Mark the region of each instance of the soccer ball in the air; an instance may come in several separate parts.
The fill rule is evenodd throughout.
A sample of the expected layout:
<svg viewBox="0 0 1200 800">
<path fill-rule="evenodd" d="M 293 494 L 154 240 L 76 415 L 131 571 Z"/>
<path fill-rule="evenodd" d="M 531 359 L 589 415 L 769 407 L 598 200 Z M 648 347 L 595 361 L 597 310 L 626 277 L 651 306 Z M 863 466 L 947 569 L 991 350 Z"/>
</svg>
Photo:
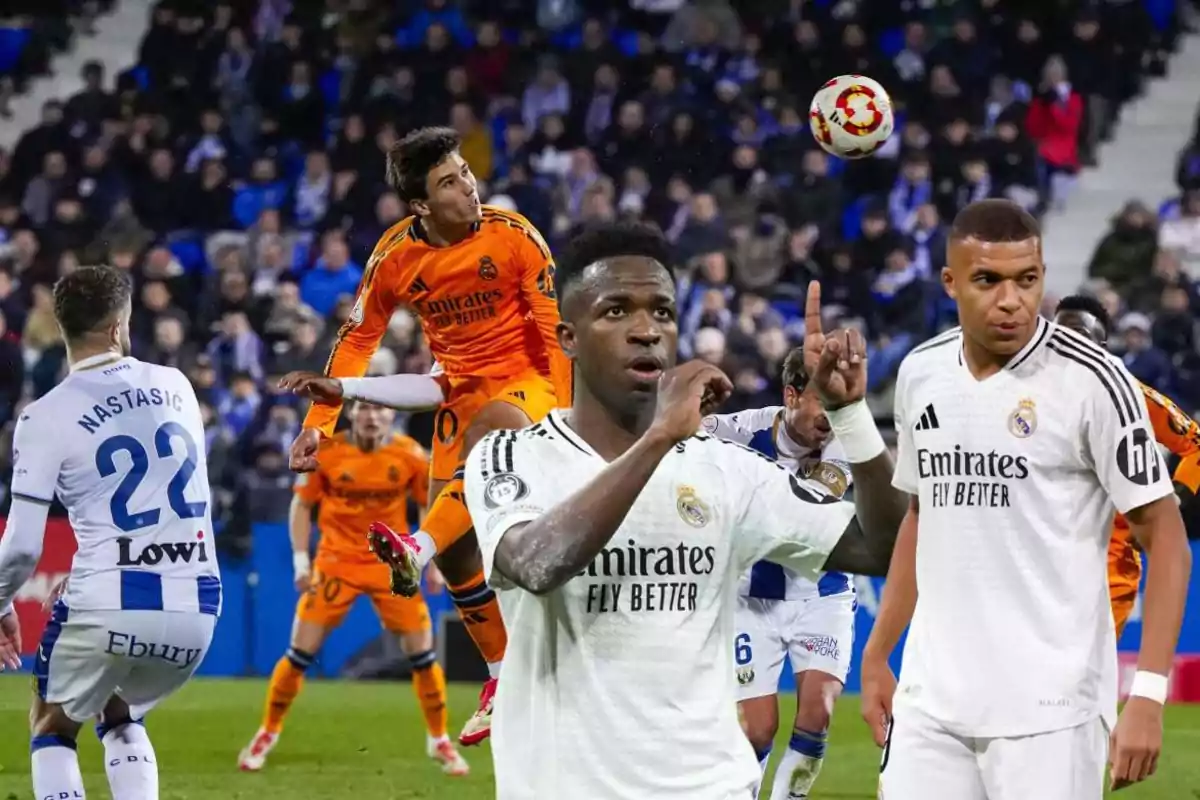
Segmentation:
<svg viewBox="0 0 1200 800">
<path fill-rule="evenodd" d="M 863 75 L 849 74 L 830 79 L 816 92 L 810 107 L 810 123 L 814 137 L 821 147 L 832 155 L 847 159 L 863 158 L 878 150 L 893 132 L 894 116 L 891 101 L 885 89 L 877 82 Z"/>
</svg>

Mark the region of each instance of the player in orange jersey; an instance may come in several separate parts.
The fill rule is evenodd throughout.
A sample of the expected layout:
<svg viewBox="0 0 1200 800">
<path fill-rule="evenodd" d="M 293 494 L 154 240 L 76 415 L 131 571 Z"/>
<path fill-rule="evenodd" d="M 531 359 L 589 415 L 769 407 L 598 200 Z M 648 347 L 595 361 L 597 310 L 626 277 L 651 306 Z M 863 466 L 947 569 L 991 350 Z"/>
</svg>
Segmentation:
<svg viewBox="0 0 1200 800">
<path fill-rule="evenodd" d="M 1200 426 L 1183 412 L 1170 400 L 1152 388 L 1140 383 L 1156 440 L 1180 459 L 1173 476 L 1177 494 L 1183 502 L 1191 502 L 1200 488 Z M 1141 556 L 1126 520 L 1119 513 L 1115 518 L 1108 553 L 1110 599 L 1118 639 L 1135 605 L 1141 576 L 1142 565 Z M 1062 299 L 1056 310 L 1055 321 L 1103 345 L 1107 340 L 1111 325 L 1107 312 L 1099 302 L 1087 296 L 1072 296 Z"/>
<path fill-rule="evenodd" d="M 290 647 L 272 673 L 261 727 L 239 757 L 239 767 L 247 772 L 260 770 L 278 741 L 284 719 L 301 688 L 305 673 L 331 631 L 340 625 L 358 596 L 369 596 L 384 628 L 397 637 L 413 668 L 413 687 L 427 724 L 427 753 L 450 776 L 466 775 L 469 767 L 448 738 L 445 677 L 435 658 L 429 611 L 422 597 L 398 597 L 391 592 L 389 570 L 372 558 L 363 545 L 362 531 L 378 517 L 405 518 L 410 496 L 424 506 L 428 490 L 428 459 L 418 444 L 408 437 L 392 433 L 393 410 L 358 401 L 350 408 L 351 428 L 321 442 L 318 470 L 296 480 L 289 522 L 297 587 L 302 593 L 296 612 Z M 309 560 L 314 505 L 321 537 L 314 563 Z"/>
<path fill-rule="evenodd" d="M 407 135 L 388 154 L 387 178 L 414 214 L 386 231 L 370 258 L 351 317 L 339 334 L 324 374 L 336 378 L 362 377 L 396 307 L 404 306 L 416 312 L 432 353 L 445 372 L 440 381 L 446 396 L 436 415 L 431 468 L 431 492 L 435 497 L 420 531 L 411 536 L 377 523 L 368 536 L 375 554 L 393 569 L 393 589 L 402 595 L 416 592 L 424 565 L 436 557 L 464 622 L 492 673 L 481 694 L 480 707 L 464 729 L 460 742 L 475 745 L 490 733 L 491 700 L 507 640 L 494 592 L 487 585 L 463 494 L 461 467 L 468 451 L 487 431 L 527 427 L 559 404 L 570 405 L 571 369 L 557 342 L 558 312 L 555 299 L 553 259 L 540 233 L 520 215 L 480 205 L 475 178 L 459 153 L 458 135 L 446 128 L 423 128 Z M 331 434 L 339 405 L 315 402 L 292 449 L 292 468 L 302 471 L 314 469 L 320 437 Z M 292 389 L 323 399 L 323 391 L 308 391 L 314 384 L 293 380 Z"/>
</svg>

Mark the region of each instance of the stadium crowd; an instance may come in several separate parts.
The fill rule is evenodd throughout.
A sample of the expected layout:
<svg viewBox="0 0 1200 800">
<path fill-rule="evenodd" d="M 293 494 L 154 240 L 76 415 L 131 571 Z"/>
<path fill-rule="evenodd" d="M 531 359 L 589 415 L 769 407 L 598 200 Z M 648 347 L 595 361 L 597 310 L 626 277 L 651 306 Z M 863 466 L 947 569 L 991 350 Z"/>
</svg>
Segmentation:
<svg viewBox="0 0 1200 800">
<path fill-rule="evenodd" d="M 684 354 L 718 362 L 732 376 L 739 407 L 778 403 L 780 363 L 799 335 L 799 304 L 809 280 L 819 277 L 832 315 L 868 335 L 871 392 L 884 396 L 901 359 L 912 346 L 953 322 L 955 313 L 937 283 L 948 219 L 973 199 L 1006 195 L 1038 213 L 1068 201 L 1074 176 L 1114 132 L 1121 107 L 1164 70 L 1182 25 L 1171 2 L 1044 3 L 770 0 L 734 6 L 727 0 L 500 0 L 192 2 L 158 2 L 133 68 L 113 76 L 97 63 L 85 66 L 81 93 L 47 103 L 11 153 L 0 151 L 0 427 L 7 431 L 22 402 L 43 395 L 60 377 L 66 356 L 52 315 L 50 285 L 80 263 L 105 261 L 132 271 L 136 282 L 134 355 L 183 369 L 196 385 L 207 415 L 210 468 L 226 525 L 225 546 L 247 548 L 250 521 L 284 518 L 291 487 L 283 453 L 299 428 L 302 409 L 274 385 L 287 370 L 322 368 L 377 238 L 406 211 L 384 180 L 384 152 L 410 128 L 453 125 L 487 202 L 524 213 L 556 246 L 589 221 L 630 216 L 658 222 L 676 247 Z M 1116 343 L 1133 373 L 1194 409 L 1200 406 L 1200 359 L 1194 339 L 1195 269 L 1200 260 L 1200 138 L 1179 159 L 1180 197 L 1157 211 L 1132 205 L 1121 211 L 1090 265 L 1093 289 L 1121 322 Z M 875 158 L 845 165 L 818 150 L 806 127 L 807 100 L 826 78 L 849 71 L 871 75 L 888 87 L 898 108 L 897 134 Z M 70 11 L 82 36 L 105 3 L 41 2 L 0 37 L 0 85 L 17 91 L 71 35 Z M 432 365 L 412 315 L 398 312 L 372 370 L 423 372 Z M 428 418 L 411 419 L 413 435 L 428 437 Z M 0 478 L 12 470 L 0 437 Z"/>
</svg>

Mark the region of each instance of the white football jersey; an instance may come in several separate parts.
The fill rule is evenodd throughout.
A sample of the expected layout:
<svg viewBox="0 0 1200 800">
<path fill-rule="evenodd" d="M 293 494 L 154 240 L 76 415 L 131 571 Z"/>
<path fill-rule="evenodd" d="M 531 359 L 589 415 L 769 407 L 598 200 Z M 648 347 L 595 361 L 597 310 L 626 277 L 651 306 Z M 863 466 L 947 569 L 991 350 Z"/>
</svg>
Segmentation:
<svg viewBox="0 0 1200 800">
<path fill-rule="evenodd" d="M 220 598 L 219 572 L 212 531 L 203 421 L 195 393 L 186 377 L 176 369 L 106 354 L 76 363 L 64 381 L 22 411 L 15 431 L 13 495 L 49 503 L 56 494 L 67 509 L 78 546 L 71 569 L 66 600 L 68 607 L 90 610 L 156 610 L 219 613 Z"/>
<path fill-rule="evenodd" d="M 1034 338 L 1001 372 L 978 381 L 963 362 L 961 330 L 952 330 L 912 350 L 900 368 L 895 398 L 898 451 L 894 485 L 919 498 L 919 528 L 916 560 L 918 600 L 907 640 L 896 701 L 898 718 L 909 703 L 961 736 L 1016 737 L 1072 727 L 1102 716 L 1112 722 L 1116 708 L 1116 648 L 1106 575 L 1106 555 L 1114 507 L 1122 513 L 1173 494 L 1169 472 L 1156 446 L 1141 391 L 1121 363 L 1092 342 L 1052 322 L 1039 320 Z"/>
<path fill-rule="evenodd" d="M 757 560 L 770 558 L 814 579 L 854 515 L 852 505 L 811 491 L 784 468 L 744 447 L 702 433 L 676 446 L 661 462 L 616 534 L 588 568 L 560 588 L 541 597 L 514 587 L 492 566 L 497 546 L 512 526 L 533 521 L 595 477 L 608 464 L 569 427 L 562 411 L 553 411 L 543 422 L 523 430 L 491 433 L 471 453 L 466 466 L 466 494 L 490 583 L 497 589 L 510 638 L 496 702 L 492 736 L 498 800 L 568 797 L 578 800 L 745 800 L 760 776 L 755 757 L 738 721 L 732 658 L 737 580 Z"/>
<path fill-rule="evenodd" d="M 703 422 L 703 430 L 722 439 L 739 443 L 760 453 L 813 484 L 814 491 L 831 493 L 838 497 L 844 496 L 852 484 L 851 470 L 839 443 L 832 439 L 820 450 L 807 448 L 792 441 L 783 424 L 784 406 L 771 406 L 728 414 L 707 416 Z M 854 592 L 853 582 L 848 574 L 836 571 L 824 572 L 816 582 L 770 561 L 759 561 L 743 576 L 738 590 L 742 596 L 765 600 L 799 600 Z"/>
</svg>

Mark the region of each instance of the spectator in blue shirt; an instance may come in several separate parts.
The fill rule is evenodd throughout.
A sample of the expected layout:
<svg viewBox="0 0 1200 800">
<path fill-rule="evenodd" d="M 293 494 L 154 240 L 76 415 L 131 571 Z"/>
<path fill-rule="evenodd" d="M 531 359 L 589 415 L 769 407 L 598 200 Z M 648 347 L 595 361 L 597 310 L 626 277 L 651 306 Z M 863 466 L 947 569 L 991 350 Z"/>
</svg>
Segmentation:
<svg viewBox="0 0 1200 800">
<path fill-rule="evenodd" d="M 312 269 L 307 272 L 301 280 L 301 296 L 304 302 L 324 317 L 328 317 L 333 311 L 340 295 L 355 295 L 363 274 L 361 268 L 352 262 L 347 244 L 341 230 L 326 232 L 322 240 L 322 254 Z"/>
</svg>

